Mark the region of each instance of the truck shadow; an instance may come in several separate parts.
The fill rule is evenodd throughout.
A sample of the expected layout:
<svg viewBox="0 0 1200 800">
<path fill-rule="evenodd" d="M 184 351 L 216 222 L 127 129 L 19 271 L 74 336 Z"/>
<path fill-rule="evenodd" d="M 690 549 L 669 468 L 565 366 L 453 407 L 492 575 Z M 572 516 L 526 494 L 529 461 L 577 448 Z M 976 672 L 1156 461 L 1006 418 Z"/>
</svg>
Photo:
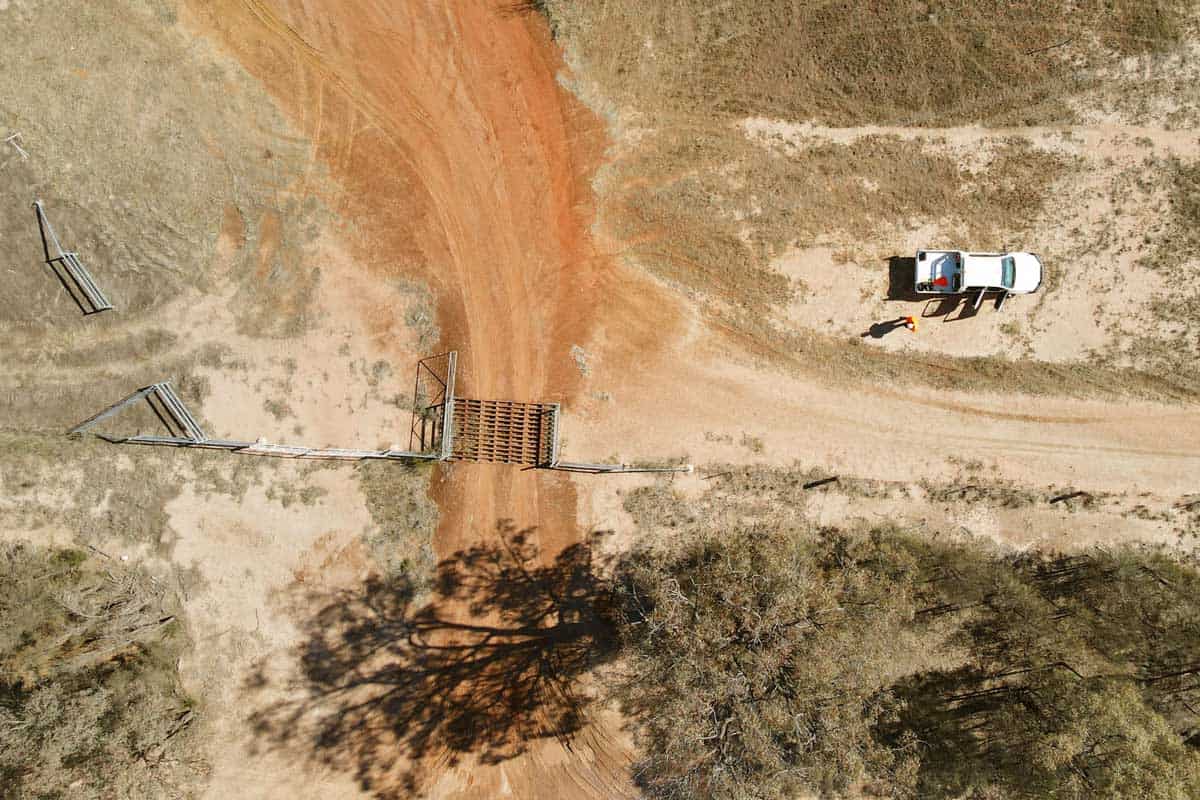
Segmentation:
<svg viewBox="0 0 1200 800">
<path fill-rule="evenodd" d="M 944 322 L 958 321 L 976 316 L 977 312 L 973 307 L 969 297 L 963 294 L 943 295 L 939 296 L 919 293 L 914 290 L 915 270 L 915 258 L 909 257 L 893 256 L 888 258 L 888 284 L 886 300 L 890 302 L 924 302 L 920 317 L 925 319 L 940 318 Z M 870 330 L 863 334 L 864 337 L 881 338 L 892 331 L 891 323 L 875 323 Z"/>
<path fill-rule="evenodd" d="M 888 258 L 888 286 L 886 300 L 891 301 L 904 301 L 915 302 L 927 299 L 928 295 L 923 295 L 916 292 L 914 288 L 916 262 L 914 257 L 893 256 Z"/>
<path fill-rule="evenodd" d="M 355 589 L 307 596 L 304 604 L 317 610 L 301 624 L 300 677 L 289 698 L 266 706 L 251 715 L 258 740 L 279 746 L 298 743 L 320 764 L 354 774 L 361 787 L 380 799 L 419 795 L 430 758 L 455 763 L 466 753 L 490 764 L 516 757 L 537 739 L 554 736 L 565 742 L 586 723 L 578 677 L 616 653 L 610 583 L 592 551 L 599 533 L 543 562 L 531 528 L 522 529 L 503 519 L 485 541 L 439 562 L 428 602 L 419 601 L 419 589 L 407 575 L 391 579 L 374 576 Z M 248 683 L 247 690 L 277 693 L 262 670 Z"/>
<path fill-rule="evenodd" d="M 950 295 L 943 297 L 929 299 L 922 311 L 922 318 L 941 318 L 943 322 L 952 322 L 971 318 L 977 315 L 978 311 L 974 308 L 972 300 L 967 295 Z"/>
</svg>

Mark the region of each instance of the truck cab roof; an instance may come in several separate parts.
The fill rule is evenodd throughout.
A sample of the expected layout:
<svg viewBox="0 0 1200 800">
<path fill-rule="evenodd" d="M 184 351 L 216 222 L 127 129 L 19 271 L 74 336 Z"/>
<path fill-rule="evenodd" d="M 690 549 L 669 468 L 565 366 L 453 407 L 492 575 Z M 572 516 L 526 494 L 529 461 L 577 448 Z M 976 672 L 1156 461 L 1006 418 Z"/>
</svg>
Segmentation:
<svg viewBox="0 0 1200 800">
<path fill-rule="evenodd" d="M 968 253 L 962 260 L 963 288 L 995 287 L 1011 288 L 1015 278 L 1014 279 L 1013 257 L 995 253 Z"/>
<path fill-rule="evenodd" d="M 965 289 L 982 288 L 1002 288 L 1016 294 L 1033 292 L 1041 285 L 1042 271 L 1041 263 L 1035 255 L 1022 252 L 1014 253 L 967 253 L 963 259 L 963 285 Z"/>
</svg>

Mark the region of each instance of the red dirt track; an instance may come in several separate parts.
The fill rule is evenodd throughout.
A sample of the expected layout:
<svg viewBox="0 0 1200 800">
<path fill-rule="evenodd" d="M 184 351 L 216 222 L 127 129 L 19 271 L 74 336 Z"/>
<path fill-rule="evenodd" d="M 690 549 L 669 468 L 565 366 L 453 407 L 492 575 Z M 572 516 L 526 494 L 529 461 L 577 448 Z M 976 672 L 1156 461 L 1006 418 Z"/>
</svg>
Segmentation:
<svg viewBox="0 0 1200 800">
<path fill-rule="evenodd" d="M 338 231 L 363 269 L 375 277 L 419 277 L 435 290 L 443 345 L 460 351 L 460 394 L 483 398 L 570 402 L 581 378 L 569 354 L 572 344 L 585 344 L 602 312 L 631 349 L 645 331 L 646 287 L 598 251 L 589 233 L 592 216 L 589 179 L 605 147 L 602 123 L 555 81 L 561 65 L 541 16 L 505 2 L 350 0 L 191 0 L 194 26 L 209 33 L 267 86 L 296 127 L 313 145 L 310 173 L 299 193 L 316 195 L 351 227 Z M 497 520 L 510 519 L 521 528 L 534 527 L 545 562 L 579 539 L 574 487 L 564 475 L 467 464 L 439 473 L 434 486 L 441 516 L 434 547 L 439 559 L 494 536 Z M 573 752 L 553 740 L 532 744 L 529 753 L 502 765 L 446 768 L 430 764 L 427 786 L 434 795 L 492 797 L 509 790 L 518 796 L 613 796 L 627 791 L 623 749 L 594 725 L 581 732 Z M 377 320 L 381 331 L 392 321 Z"/>
</svg>

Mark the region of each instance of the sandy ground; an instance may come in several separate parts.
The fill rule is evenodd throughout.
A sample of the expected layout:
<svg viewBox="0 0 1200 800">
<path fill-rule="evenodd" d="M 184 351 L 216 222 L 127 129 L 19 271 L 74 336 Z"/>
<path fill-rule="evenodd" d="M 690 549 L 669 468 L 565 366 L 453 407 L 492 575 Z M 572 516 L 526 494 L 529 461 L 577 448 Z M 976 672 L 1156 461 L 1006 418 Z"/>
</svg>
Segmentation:
<svg viewBox="0 0 1200 800">
<path fill-rule="evenodd" d="M 638 451 L 683 456 L 696 463 L 761 460 L 765 463 L 818 465 L 860 476 L 894 480 L 949 477 L 953 459 L 981 458 L 995 463 L 1000 476 L 1024 484 L 1073 484 L 1107 492 L 1142 488 L 1176 495 L 1195 490 L 1194 476 L 1200 464 L 1200 413 L 1193 409 L 1134 402 L 1116 404 L 1056 398 L 971 395 L 912 388 L 882 387 L 855 392 L 850 402 L 844 389 L 821 386 L 722 360 L 704 337 L 680 342 L 636 378 L 627 376 L 619 363 L 610 365 L 599 356 L 590 379 L 610 393 L 612 400 L 594 401 L 583 421 L 566 427 L 570 453 L 608 447 L 628 458 Z M 765 452 L 756 458 L 740 445 L 743 434 L 762 439 Z M 654 412 L 669 407 L 669 415 Z"/>
</svg>

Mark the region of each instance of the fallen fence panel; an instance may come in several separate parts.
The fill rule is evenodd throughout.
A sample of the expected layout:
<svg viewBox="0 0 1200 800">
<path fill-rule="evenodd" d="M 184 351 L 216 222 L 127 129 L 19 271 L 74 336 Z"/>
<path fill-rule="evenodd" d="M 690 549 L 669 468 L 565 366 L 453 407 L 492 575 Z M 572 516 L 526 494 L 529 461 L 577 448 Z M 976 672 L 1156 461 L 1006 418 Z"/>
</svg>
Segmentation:
<svg viewBox="0 0 1200 800">
<path fill-rule="evenodd" d="M 37 199 L 34 204 L 42 242 L 45 262 L 51 269 L 83 313 L 89 315 L 112 309 L 113 306 L 75 252 L 64 251 L 45 213 L 42 202 Z M 51 242 L 57 252 L 56 256 L 51 256 L 50 249 Z"/>
</svg>

